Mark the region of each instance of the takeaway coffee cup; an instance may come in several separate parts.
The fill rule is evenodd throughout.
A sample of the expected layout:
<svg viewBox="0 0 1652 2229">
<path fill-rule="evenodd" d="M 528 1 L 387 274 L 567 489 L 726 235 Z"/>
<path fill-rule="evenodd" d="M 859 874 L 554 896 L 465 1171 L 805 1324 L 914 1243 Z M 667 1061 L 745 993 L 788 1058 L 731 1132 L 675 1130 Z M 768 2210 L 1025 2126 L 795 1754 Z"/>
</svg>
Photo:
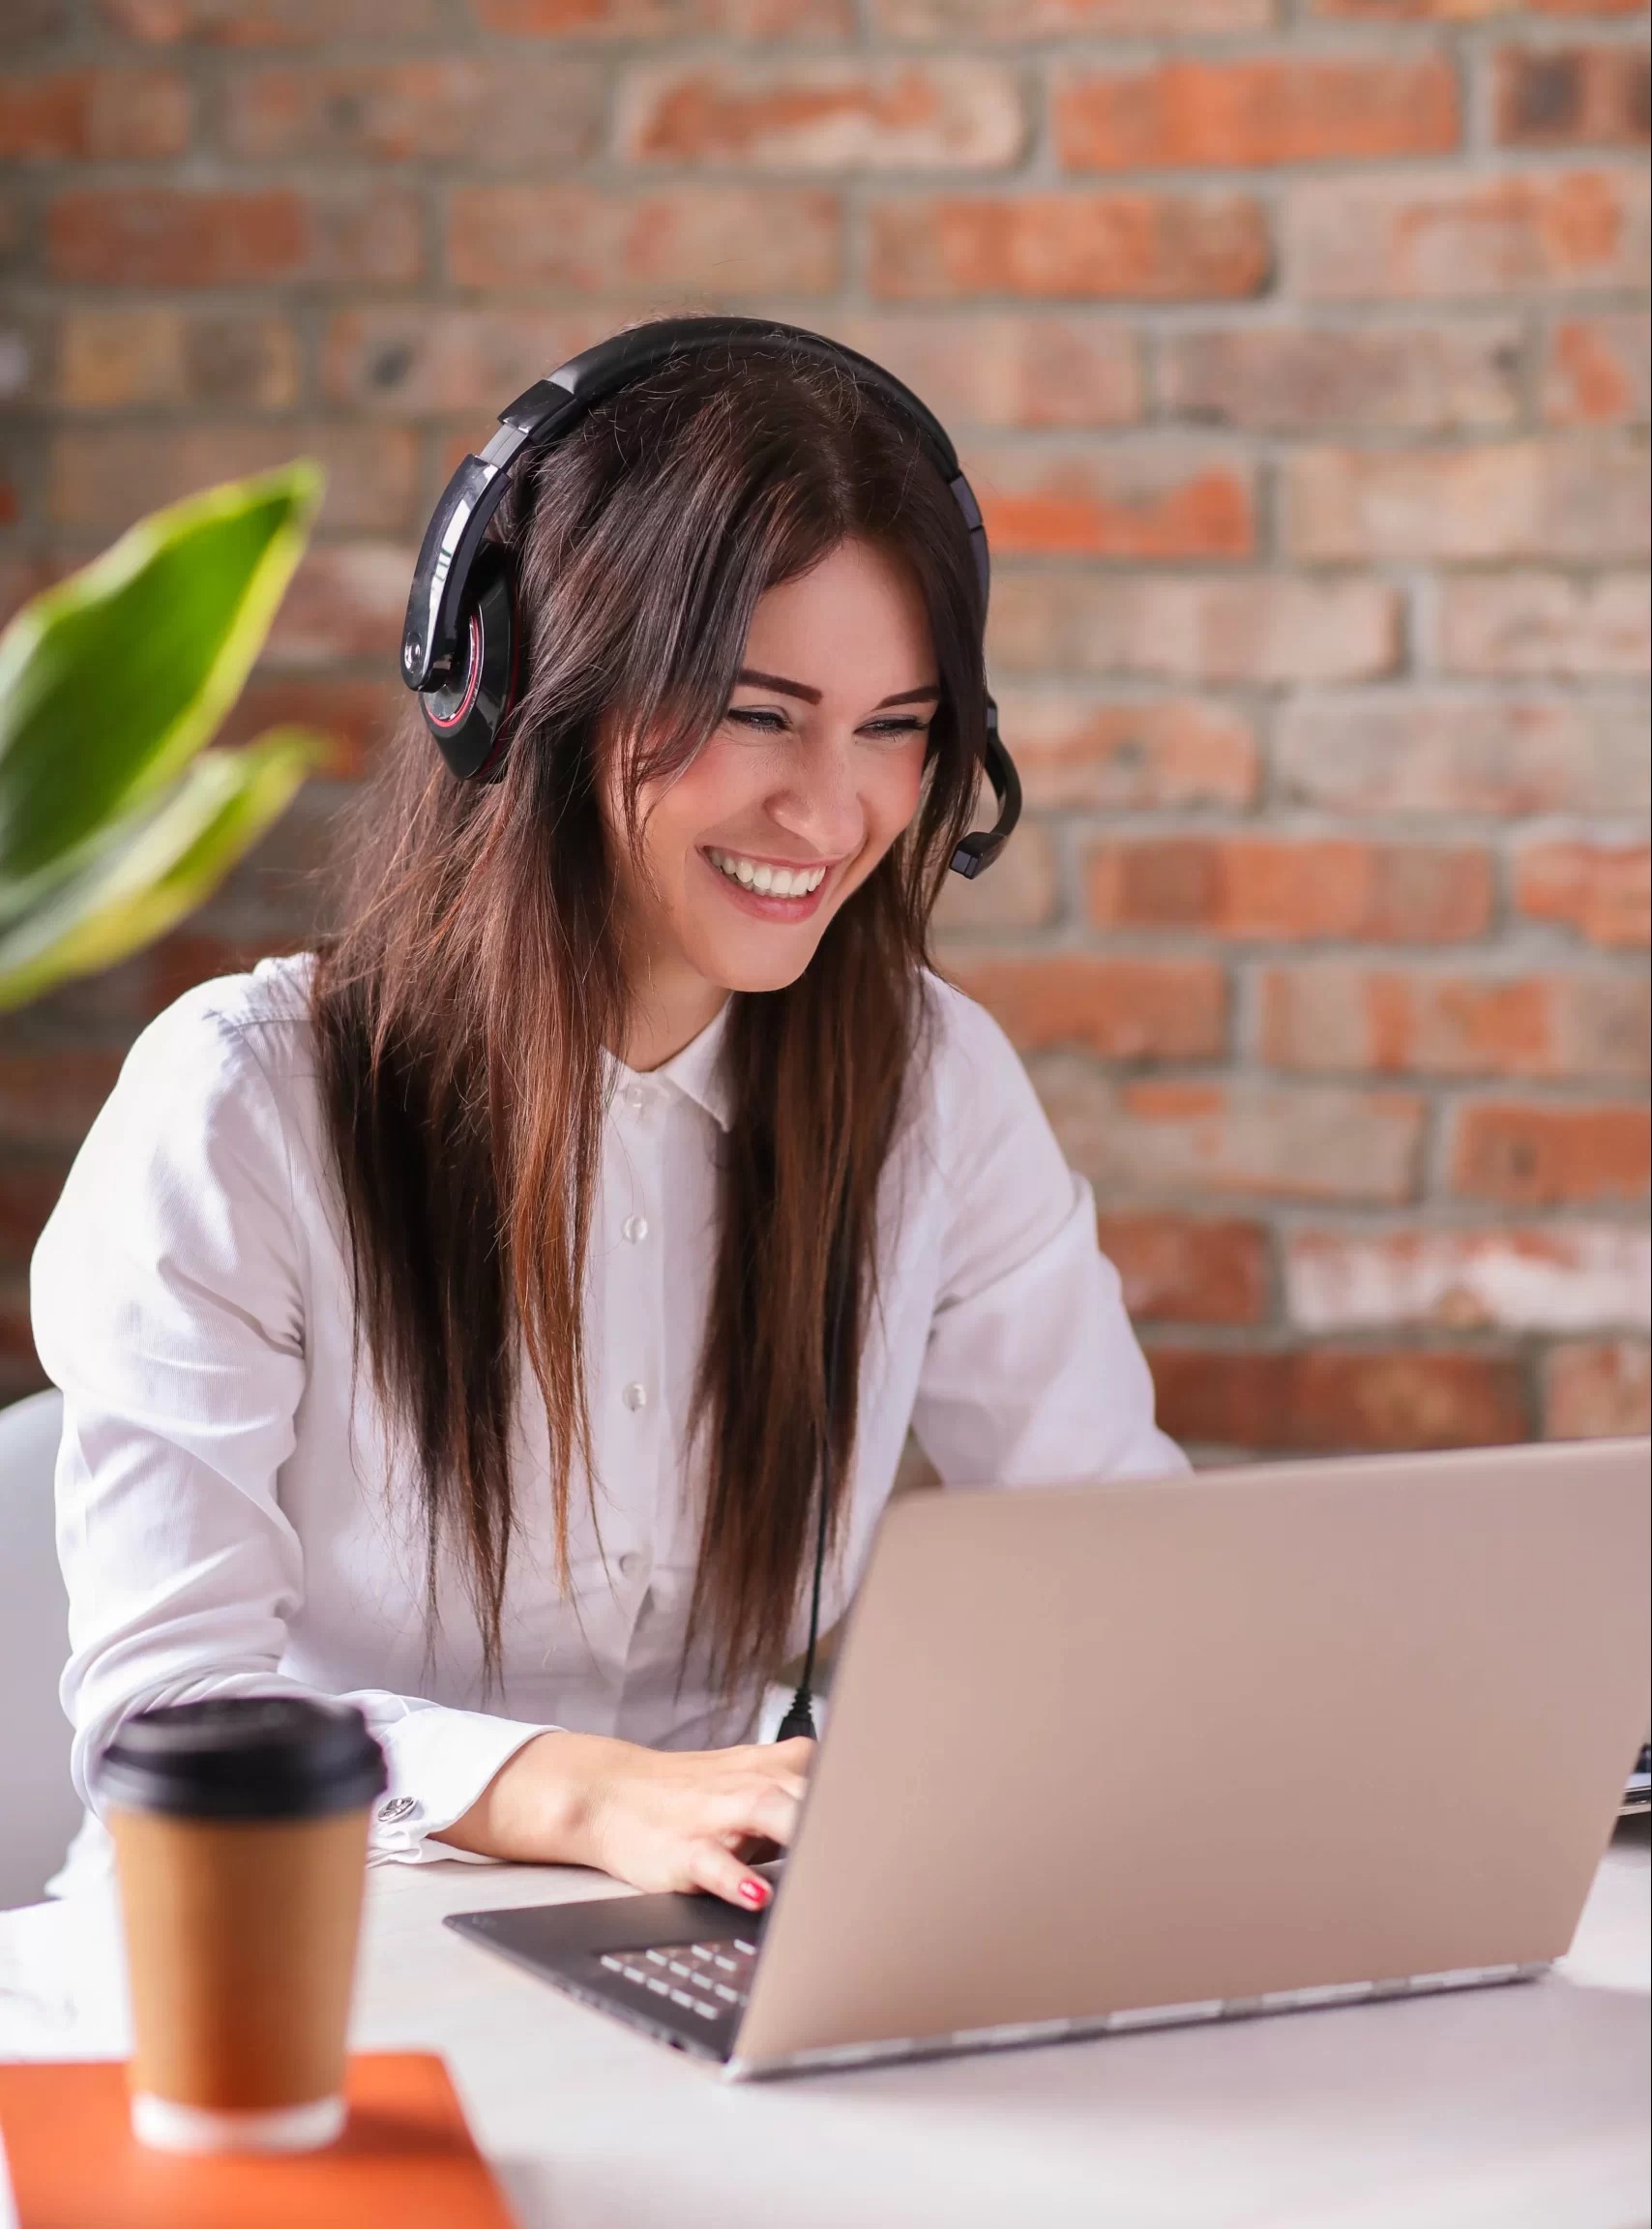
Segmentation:
<svg viewBox="0 0 1652 2229">
<path fill-rule="evenodd" d="M 145 1711 L 128 1720 L 103 1757 L 99 1788 L 115 1843 L 127 1945 L 134 2038 L 131 2074 L 133 2130 L 142 2142 L 172 2151 L 298 2151 L 328 2144 L 341 2131 L 346 2031 L 362 1903 L 369 1807 L 387 1783 L 383 1756 L 356 1708 L 290 1696 L 220 1698 Z"/>
</svg>

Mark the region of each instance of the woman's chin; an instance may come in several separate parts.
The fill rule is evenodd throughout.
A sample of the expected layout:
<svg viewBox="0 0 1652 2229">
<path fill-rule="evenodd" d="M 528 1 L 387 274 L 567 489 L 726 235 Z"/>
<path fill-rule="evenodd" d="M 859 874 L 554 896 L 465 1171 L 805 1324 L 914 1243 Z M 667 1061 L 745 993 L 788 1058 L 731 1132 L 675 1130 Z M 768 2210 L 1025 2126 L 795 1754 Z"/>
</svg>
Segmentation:
<svg viewBox="0 0 1652 2229">
<path fill-rule="evenodd" d="M 819 942 L 817 934 L 806 937 L 769 933 L 735 941 L 726 938 L 709 939 L 699 953 L 689 955 L 698 973 L 726 991 L 751 994 L 781 991 L 795 982 L 806 969 Z"/>
</svg>

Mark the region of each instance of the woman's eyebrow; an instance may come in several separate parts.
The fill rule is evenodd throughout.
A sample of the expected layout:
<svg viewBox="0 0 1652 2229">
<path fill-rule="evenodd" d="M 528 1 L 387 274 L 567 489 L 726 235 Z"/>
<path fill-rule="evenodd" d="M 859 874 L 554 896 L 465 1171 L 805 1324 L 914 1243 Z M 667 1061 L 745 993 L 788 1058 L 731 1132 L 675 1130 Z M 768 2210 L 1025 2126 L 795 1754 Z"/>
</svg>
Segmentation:
<svg viewBox="0 0 1652 2229">
<path fill-rule="evenodd" d="M 743 668 L 735 676 L 736 684 L 770 688 L 812 704 L 821 702 L 822 692 L 807 684 Z M 874 709 L 915 701 L 939 700 L 941 693 L 938 685 L 931 684 L 885 697 Z"/>
</svg>

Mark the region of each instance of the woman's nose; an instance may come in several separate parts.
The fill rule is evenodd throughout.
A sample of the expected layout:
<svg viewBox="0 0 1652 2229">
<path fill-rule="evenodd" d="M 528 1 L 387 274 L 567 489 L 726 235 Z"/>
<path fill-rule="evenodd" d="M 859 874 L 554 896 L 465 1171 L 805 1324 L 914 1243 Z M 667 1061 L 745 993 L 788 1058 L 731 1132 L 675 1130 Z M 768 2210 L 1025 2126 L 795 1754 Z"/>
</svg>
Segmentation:
<svg viewBox="0 0 1652 2229">
<path fill-rule="evenodd" d="M 768 811 L 776 823 L 823 857 L 839 858 L 858 849 L 866 835 L 867 821 L 851 750 L 824 746 L 808 753 L 793 778 L 767 799 Z"/>
</svg>

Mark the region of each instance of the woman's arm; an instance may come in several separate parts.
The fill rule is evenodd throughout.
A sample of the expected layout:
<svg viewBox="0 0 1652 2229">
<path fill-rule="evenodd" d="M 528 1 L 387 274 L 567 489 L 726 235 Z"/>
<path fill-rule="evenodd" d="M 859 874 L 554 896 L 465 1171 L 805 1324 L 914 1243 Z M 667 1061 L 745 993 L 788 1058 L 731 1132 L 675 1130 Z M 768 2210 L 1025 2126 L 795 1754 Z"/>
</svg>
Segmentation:
<svg viewBox="0 0 1652 2229">
<path fill-rule="evenodd" d="M 77 1792 L 96 1808 L 91 1776 L 99 1754 L 125 1716 L 142 1708 L 214 1694 L 296 1688 L 280 1668 L 306 1583 L 301 1542 L 277 1498 L 276 1477 L 296 1444 L 295 1418 L 307 1377 L 304 1286 L 285 1136 L 273 1089 L 242 1028 L 213 1011 L 212 985 L 180 1000 L 141 1034 L 76 1160 L 32 1261 L 32 1307 L 38 1352 L 66 1400 L 57 1475 L 59 1551 L 70 1593 L 72 1653 L 61 1691 L 74 1729 L 72 1765 Z M 386 1751 L 391 1783 L 372 1825 L 372 1855 L 404 1860 L 452 1855 L 425 1841 L 466 1812 L 509 1757 L 544 1729 L 370 1687 L 351 1694 Z"/>
<path fill-rule="evenodd" d="M 1126 1313 L 1116 1272 L 1099 1249 L 1091 1187 L 1069 1169 L 1021 1062 L 997 1024 L 976 1003 L 937 984 L 941 1033 L 934 1065 L 948 1215 L 937 1297 L 913 1413 L 915 1435 L 945 1481 L 959 1484 L 1029 1484 L 1185 1471 L 1187 1459 L 1155 1425 L 1152 1379 Z"/>
</svg>

